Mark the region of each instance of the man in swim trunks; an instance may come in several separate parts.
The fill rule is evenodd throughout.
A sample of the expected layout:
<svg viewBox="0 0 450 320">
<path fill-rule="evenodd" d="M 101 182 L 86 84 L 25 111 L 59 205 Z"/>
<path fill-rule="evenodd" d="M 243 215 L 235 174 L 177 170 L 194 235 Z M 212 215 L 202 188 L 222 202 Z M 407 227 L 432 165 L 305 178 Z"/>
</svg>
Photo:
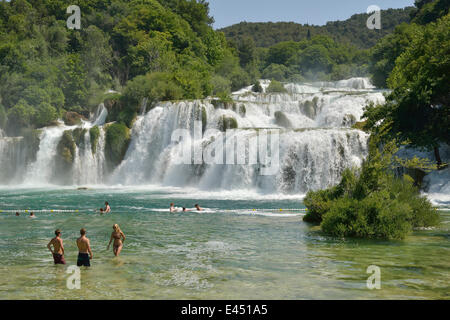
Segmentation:
<svg viewBox="0 0 450 320">
<path fill-rule="evenodd" d="M 195 207 L 197 211 L 202 211 L 203 209 L 197 204 L 195 204 Z"/>
<path fill-rule="evenodd" d="M 61 264 L 65 265 L 66 263 L 65 259 L 64 258 L 64 252 L 63 241 L 61 237 L 61 231 L 62 230 L 58 229 L 55 232 L 55 238 L 51 239 L 47 246 L 48 250 L 49 249 L 53 256 L 55 266 L 57 264 Z M 53 245 L 53 250 L 52 248 Z"/>
<path fill-rule="evenodd" d="M 90 261 L 93 257 L 93 255 L 90 246 L 90 242 L 88 238 L 86 236 L 86 231 L 83 227 L 80 231 L 80 235 L 81 235 L 77 240 L 77 244 L 79 251 L 77 262 L 77 267 L 83 266 L 90 267 Z"/>
</svg>

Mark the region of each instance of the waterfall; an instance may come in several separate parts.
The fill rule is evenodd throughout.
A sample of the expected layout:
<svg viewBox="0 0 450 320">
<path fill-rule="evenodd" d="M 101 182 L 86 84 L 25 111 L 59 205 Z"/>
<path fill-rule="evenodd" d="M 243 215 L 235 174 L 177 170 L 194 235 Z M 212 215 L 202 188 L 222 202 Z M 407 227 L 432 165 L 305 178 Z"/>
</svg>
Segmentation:
<svg viewBox="0 0 450 320">
<path fill-rule="evenodd" d="M 270 193 L 281 192 L 290 193 L 314 190 L 336 184 L 345 168 L 359 166 L 367 153 L 367 133 L 349 128 L 362 117 L 364 106 L 370 101 L 382 103 L 385 98 L 380 90 L 374 90 L 367 79 L 356 78 L 335 83 L 286 84 L 287 93 L 274 94 L 254 93 L 248 87 L 233 93 L 234 104 L 222 104 L 216 100 L 203 100 L 160 103 L 144 115 L 139 116 L 132 129 L 132 141 L 123 161 L 110 177 L 110 183 L 127 185 L 144 184 L 158 184 L 170 186 L 192 186 L 203 190 L 244 189 L 253 189 Z M 236 130 L 235 137 L 246 141 L 262 129 L 279 130 L 279 169 L 274 175 L 261 175 L 261 166 L 257 164 L 215 164 L 197 163 L 179 164 L 178 155 L 183 148 L 193 148 L 210 144 L 212 140 L 219 141 L 224 139 L 225 133 L 220 131 L 223 117 L 234 119 L 241 130 Z M 187 129 L 190 135 L 180 143 L 171 142 L 171 137 L 176 129 Z M 203 121 L 205 126 L 203 135 L 196 136 L 195 121 Z M 227 145 L 223 151 L 225 158 L 227 153 L 233 152 L 234 145 Z M 269 81 L 261 81 L 264 88 L 268 86 Z M 212 133 L 208 134 L 208 130 L 217 130 Z"/>
<path fill-rule="evenodd" d="M 105 106 L 104 107 L 104 103 L 101 103 L 97 108 L 95 115 L 95 116 L 92 122 L 92 126 L 98 125 L 99 126 L 103 125 L 105 122 L 108 115 L 108 112 Z"/>
<path fill-rule="evenodd" d="M 361 118 L 365 105 L 370 101 L 381 103 L 384 99 L 383 92 L 374 88 L 366 78 L 356 78 L 336 82 L 285 84 L 288 93 L 265 93 L 271 81 L 261 80 L 263 93 L 253 93 L 250 86 L 232 94 L 233 102 L 223 103 L 215 99 L 158 103 L 148 111 L 147 100 L 142 101 L 140 112 L 131 130 L 131 141 L 123 160 L 113 171 L 107 167 L 105 157 L 105 131 L 103 127 L 109 113 L 104 105 L 100 104 L 89 121 L 83 121 L 80 125 L 68 127 L 62 124 L 41 129 L 38 148 L 33 157 L 22 156 L 27 148 L 22 138 L 0 138 L 0 165 L 2 169 L 7 168 L 8 174 L 1 173 L 0 184 L 10 183 L 13 178 L 15 184 L 38 185 L 60 183 L 72 185 L 134 185 L 157 184 L 167 186 L 191 186 L 204 190 L 251 189 L 266 193 L 302 193 L 336 184 L 345 168 L 359 166 L 367 153 L 367 134 L 350 127 Z M 249 142 L 260 141 L 264 135 L 270 143 L 277 141 L 277 170 L 270 174 L 264 174 L 271 165 L 257 162 L 274 151 L 265 151 L 254 158 L 251 154 L 254 149 Z M 69 168 L 58 166 L 58 146 L 65 131 L 71 131 L 76 144 L 71 151 L 72 156 Z M 202 152 L 192 155 L 192 162 L 180 164 L 180 152 L 189 149 Z M 92 145 L 90 130 L 96 126 L 100 129 L 96 147 Z M 188 133 L 178 142 L 172 141 L 173 136 L 181 129 Z M 223 141 L 222 155 L 216 150 L 211 153 L 205 152 Z M 242 151 L 235 151 L 235 142 L 243 147 Z M 223 162 L 205 161 L 222 157 Z M 227 163 L 232 158 L 237 163 Z"/>
<path fill-rule="evenodd" d="M 6 137 L 2 135 L 0 137 L 0 181 L 3 184 L 17 184 L 17 182 L 22 181 L 23 176 L 27 161 L 28 154 L 26 146 L 24 142 L 23 137 Z"/>
<path fill-rule="evenodd" d="M 24 184 L 29 185 L 44 185 L 49 183 L 54 175 L 55 159 L 57 152 L 57 146 L 66 128 L 62 123 L 58 126 L 52 127 L 47 127 L 43 129 L 40 138 L 39 149 L 36 156 L 36 160 L 28 166 L 24 180 Z"/>
<path fill-rule="evenodd" d="M 87 129 L 84 135 L 82 143 L 76 147 L 73 169 L 73 183 L 76 185 L 85 185 L 92 184 L 96 185 L 104 183 L 105 165 L 105 158 L 104 154 L 105 142 L 105 136 L 103 128 L 100 126 L 100 136 L 94 153 L 91 143 L 90 133 Z"/>
<path fill-rule="evenodd" d="M 140 110 L 140 115 L 145 115 L 146 111 L 147 111 L 147 107 L 148 99 L 149 98 L 145 97 L 142 102 Z"/>
</svg>

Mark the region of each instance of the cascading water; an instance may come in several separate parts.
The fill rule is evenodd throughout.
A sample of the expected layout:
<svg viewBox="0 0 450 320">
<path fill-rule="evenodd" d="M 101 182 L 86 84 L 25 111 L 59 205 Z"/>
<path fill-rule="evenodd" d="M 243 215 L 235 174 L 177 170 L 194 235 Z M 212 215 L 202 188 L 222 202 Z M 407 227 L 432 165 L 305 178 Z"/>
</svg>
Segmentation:
<svg viewBox="0 0 450 320">
<path fill-rule="evenodd" d="M 0 184 L 10 184 L 32 186 L 39 186 L 57 183 L 63 181 L 72 184 L 99 184 L 103 183 L 105 162 L 104 152 L 105 144 L 104 131 L 102 127 L 107 117 L 108 113 L 104 105 L 100 104 L 91 121 L 81 121 L 81 125 L 67 126 L 60 120 L 56 126 L 48 127 L 39 130 L 38 146 L 31 146 L 29 140 L 22 137 L 0 137 Z M 77 129 L 82 130 L 83 136 L 81 143 L 74 146 L 75 151 L 72 170 L 66 171 L 57 169 L 58 147 L 65 131 L 73 131 Z M 99 126 L 99 136 L 96 148 L 92 148 L 89 130 L 95 126 Z M 30 141 L 35 143 L 35 139 Z"/>
<path fill-rule="evenodd" d="M 323 188 L 337 183 L 344 168 L 360 165 L 367 152 L 367 135 L 363 132 L 349 128 L 362 117 L 364 107 L 368 101 L 384 102 L 383 92 L 375 90 L 365 78 L 356 78 L 337 82 L 302 84 L 286 84 L 287 93 L 268 94 L 251 92 L 250 86 L 232 94 L 234 103 L 225 104 L 213 99 L 159 103 L 149 111 L 145 100 L 141 106 L 141 113 L 137 118 L 131 131 L 132 138 L 124 159 L 114 170 L 109 171 L 105 158 L 105 133 L 103 126 L 108 114 L 104 105 L 100 104 L 90 121 L 82 121 L 81 125 L 69 127 L 62 124 L 42 129 L 38 151 L 33 160 L 15 166 L 12 160 L 18 158 L 22 147 L 6 141 L 11 138 L 0 138 L 0 150 L 11 150 L 0 154 L 0 164 L 10 170 L 8 179 L 0 174 L 0 184 L 9 183 L 13 174 L 17 184 L 39 185 L 57 183 L 80 185 L 112 184 L 131 185 L 157 184 L 171 186 L 191 186 L 204 190 L 251 189 L 266 193 L 302 193 L 308 190 Z M 223 140 L 223 158 L 236 151 L 234 145 L 226 143 L 225 136 L 248 142 L 263 132 L 267 132 L 268 140 L 272 141 L 275 134 L 279 137 L 278 145 L 279 155 L 278 170 L 269 175 L 260 174 L 266 167 L 260 163 L 249 163 L 250 145 L 245 144 L 245 161 L 234 164 L 210 163 L 200 156 L 200 162 L 179 164 L 179 151 L 188 148 L 207 148 Z M 55 169 L 59 144 L 67 130 L 78 133 L 69 170 Z M 189 134 L 178 143 L 171 140 L 178 129 L 186 129 Z M 99 127 L 99 136 L 94 149 L 91 143 L 90 128 Z M 271 81 L 264 80 L 260 82 L 265 92 Z M 224 130 L 228 128 L 238 128 L 239 130 Z M 243 155 L 235 154 L 236 160 Z M 18 168 L 22 165 L 26 170 Z"/>
<path fill-rule="evenodd" d="M 368 101 L 383 102 L 384 97 L 381 91 L 375 91 L 366 79 L 356 78 L 335 83 L 326 83 L 326 87 L 322 87 L 318 84 L 286 85 L 288 93 L 273 94 L 253 93 L 250 88 L 245 88 L 233 94 L 234 103 L 227 106 L 218 106 L 219 101 L 205 100 L 161 103 L 136 121 L 132 130 L 132 141 L 124 160 L 110 178 L 110 183 L 127 185 L 144 184 L 159 184 L 173 186 L 193 186 L 204 190 L 218 189 L 254 189 L 264 192 L 304 192 L 308 190 L 321 188 L 338 183 L 341 172 L 346 168 L 360 165 L 367 152 L 367 135 L 361 131 L 348 128 L 361 118 L 364 107 Z M 273 130 L 279 134 L 279 169 L 274 175 L 260 175 L 261 166 L 257 164 L 217 164 L 204 162 L 180 164 L 178 156 L 181 149 L 201 145 L 208 145 L 212 139 L 219 141 L 223 139 L 225 134 L 221 131 L 224 118 L 235 120 L 238 128 L 233 134 L 245 142 L 263 128 Z M 179 143 L 175 143 L 170 139 L 176 129 L 185 129 L 189 131 L 189 136 Z M 203 122 L 205 134 L 196 134 L 195 121 Z M 234 145 L 224 143 L 224 155 L 234 151 Z M 263 88 L 268 87 L 269 81 L 262 81 Z M 208 130 L 217 130 L 209 135 Z"/>
</svg>

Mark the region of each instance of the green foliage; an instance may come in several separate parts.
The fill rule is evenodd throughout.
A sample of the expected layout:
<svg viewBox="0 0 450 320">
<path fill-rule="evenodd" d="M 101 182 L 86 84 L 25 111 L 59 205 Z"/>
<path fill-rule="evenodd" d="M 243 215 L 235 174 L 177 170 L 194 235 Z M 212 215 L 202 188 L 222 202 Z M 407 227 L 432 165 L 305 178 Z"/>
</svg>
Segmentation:
<svg viewBox="0 0 450 320">
<path fill-rule="evenodd" d="M 410 15 L 413 17 L 412 22 L 424 25 L 433 22 L 449 13 L 449 4 L 448 0 L 416 0 L 415 3 L 417 10 Z"/>
<path fill-rule="evenodd" d="M 238 124 L 236 119 L 233 117 L 222 116 L 219 121 L 219 128 L 220 130 L 225 132 L 226 131 L 229 129 L 236 129 L 238 128 Z"/>
<path fill-rule="evenodd" d="M 69 167 L 71 166 L 75 158 L 76 146 L 75 142 L 72 135 L 71 131 L 67 130 L 68 131 L 64 131 L 63 135 L 57 146 L 57 153 L 59 157 L 63 162 L 64 166 Z"/>
<path fill-rule="evenodd" d="M 230 93 L 231 91 L 231 82 L 230 80 L 217 74 L 212 77 L 211 82 L 213 88 L 212 93 L 215 95 L 225 92 L 226 93 Z"/>
<path fill-rule="evenodd" d="M 372 75 L 372 81 L 375 86 L 382 88 L 386 88 L 387 84 L 387 79 L 394 68 L 396 59 L 406 50 L 411 43 L 413 35 L 420 29 L 417 25 L 405 23 L 396 27 L 393 33 L 387 36 L 377 43 L 373 50 L 372 49 L 371 62 L 369 68 Z"/>
<path fill-rule="evenodd" d="M 352 44 L 360 48 L 370 48 L 380 39 L 392 32 L 395 27 L 401 23 L 410 21 L 410 16 L 414 11 L 414 7 L 409 7 L 402 9 L 390 9 L 381 11 L 382 21 L 382 30 L 369 30 L 365 27 L 369 14 L 356 14 L 344 21 L 338 21 L 328 22 L 323 26 L 303 25 L 292 22 L 279 22 L 255 23 L 243 22 L 221 29 L 225 34 L 228 39 L 237 42 L 242 38 L 252 38 L 257 47 L 270 47 L 280 42 L 291 41 L 298 42 L 304 40 L 308 40 L 308 34 L 313 37 L 317 35 L 326 35 L 341 43 L 347 43 Z"/>
<path fill-rule="evenodd" d="M 252 87 L 252 91 L 258 93 L 262 93 L 263 91 L 263 89 L 259 81 L 257 81 Z"/>
<path fill-rule="evenodd" d="M 72 136 L 75 143 L 79 148 L 82 144 L 84 144 L 84 138 L 87 131 L 86 129 L 81 128 L 77 128 L 72 131 Z"/>
<path fill-rule="evenodd" d="M 97 147 L 100 135 L 100 130 L 98 126 L 94 126 L 89 130 L 90 138 L 91 150 L 93 154 L 95 154 L 97 150 Z"/>
<path fill-rule="evenodd" d="M 450 49 L 450 14 L 435 22 L 420 28 L 416 28 L 410 44 L 396 60 L 394 68 L 388 79 L 389 87 L 394 91 L 388 96 L 385 104 L 376 106 L 372 104 L 368 105 L 364 115 L 367 119 L 366 128 L 386 140 L 396 138 L 412 147 L 425 148 L 429 150 L 434 149 L 437 156 L 436 160 L 439 166 L 440 162 L 438 148 L 440 143 L 450 143 L 450 136 L 447 131 L 450 126 L 450 94 L 448 88 L 450 81 L 450 57 L 448 53 Z"/>
<path fill-rule="evenodd" d="M 2 104 L 0 102 L 0 129 L 4 129 L 6 125 L 7 121 L 7 117 L 6 112 Z"/>
<path fill-rule="evenodd" d="M 303 201 L 309 210 L 303 220 L 309 222 L 320 223 L 322 231 L 327 234 L 338 237 L 376 238 L 389 239 L 402 239 L 415 228 L 434 226 L 439 223 L 439 217 L 436 211 L 425 197 L 420 195 L 418 190 L 407 176 L 401 177 L 395 177 L 392 170 L 395 165 L 393 155 L 397 150 L 394 142 L 387 143 L 381 153 L 375 142 L 372 138 L 369 156 L 359 171 L 346 170 L 338 186 L 328 189 L 308 193 Z"/>
<path fill-rule="evenodd" d="M 101 97 L 106 90 L 112 88 L 126 93 L 120 109 L 110 115 L 109 120 L 124 123 L 129 126 L 143 97 L 148 97 L 151 103 L 161 100 L 204 98 L 211 94 L 213 89 L 217 92 L 235 88 L 248 81 L 249 75 L 239 65 L 238 53 L 228 46 L 224 34 L 213 30 L 211 26 L 213 20 L 209 15 L 208 3 L 202 1 L 180 0 L 140 0 L 126 1 L 122 0 L 106 1 L 95 0 L 70 2 L 65 0 L 47 1 L 37 4 L 23 0 L 0 3 L 0 94 L 5 112 L 12 114 L 8 120 L 7 133 L 12 135 L 19 134 L 21 128 L 43 126 L 53 121 L 55 113 L 59 116 L 66 111 L 78 113 L 87 117 L 91 108 L 101 102 Z M 79 5 L 82 12 L 82 30 L 68 30 L 66 26 L 66 8 L 71 4 Z M 250 54 L 250 64 L 253 60 L 252 47 L 243 48 Z"/>
<path fill-rule="evenodd" d="M 31 123 L 35 113 L 35 111 L 26 101 L 22 99 L 15 106 L 11 108 L 7 111 L 7 119 L 8 117 L 7 130 L 10 132 L 17 134 L 20 130 L 20 128 L 28 127 Z"/>
<path fill-rule="evenodd" d="M 34 122 L 37 127 L 42 127 L 47 126 L 53 123 L 57 120 L 58 116 L 58 114 L 56 108 L 49 104 L 50 103 L 42 102 L 37 108 L 34 117 Z"/>
<path fill-rule="evenodd" d="M 271 63 L 268 67 L 264 69 L 262 73 L 262 77 L 265 79 L 273 79 L 279 81 L 284 81 L 289 77 L 290 73 L 290 72 L 289 68 L 284 65 L 279 64 L 275 64 Z"/>
<path fill-rule="evenodd" d="M 269 85 L 266 91 L 268 93 L 283 93 L 287 92 L 287 91 L 283 85 L 283 84 L 275 80 L 272 80 Z"/>
<path fill-rule="evenodd" d="M 105 155 L 110 165 L 114 167 L 118 165 L 123 159 L 128 148 L 130 140 L 130 129 L 123 124 L 114 123 L 106 127 L 105 140 L 106 138 L 105 151 Z"/>
</svg>

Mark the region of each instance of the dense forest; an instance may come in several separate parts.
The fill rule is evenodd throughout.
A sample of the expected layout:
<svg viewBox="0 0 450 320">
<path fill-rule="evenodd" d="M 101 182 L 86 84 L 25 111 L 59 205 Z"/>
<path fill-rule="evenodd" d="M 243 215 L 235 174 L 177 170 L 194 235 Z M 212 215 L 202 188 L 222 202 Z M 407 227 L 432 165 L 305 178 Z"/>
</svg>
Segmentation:
<svg viewBox="0 0 450 320">
<path fill-rule="evenodd" d="M 213 19 L 209 15 L 208 3 L 204 1 L 174 0 L 82 0 L 13 0 L 0 2 L 0 128 L 4 128 L 9 135 L 22 135 L 23 129 L 47 126 L 62 117 L 68 123 L 78 122 L 80 117 L 88 117 L 93 108 L 106 98 L 105 93 L 109 88 L 123 94 L 115 95 L 111 118 L 129 127 L 143 97 L 148 97 L 150 101 L 180 99 L 195 99 L 239 88 L 250 83 L 249 75 L 241 67 L 235 50 L 228 45 L 223 33 L 214 31 L 211 26 Z M 67 7 L 76 4 L 81 8 L 81 30 L 69 30 L 65 24 L 69 16 L 66 12 Z"/>
<path fill-rule="evenodd" d="M 320 30 L 335 30 L 320 32 L 313 28 L 301 40 L 293 38 L 264 49 L 258 46 L 260 39 L 245 37 L 227 40 L 223 32 L 213 30 L 208 3 L 203 0 L 92 0 L 88 1 L 50 0 L 14 0 L 0 2 L 0 126 L 10 135 L 23 135 L 26 130 L 50 125 L 60 118 L 70 125 L 87 116 L 101 101 L 108 101 L 109 120 L 130 128 L 144 96 L 148 98 L 150 104 L 162 100 L 193 99 L 214 95 L 226 100 L 232 91 L 256 82 L 259 77 L 281 81 L 334 80 L 356 76 L 365 76 L 372 72 L 377 83 L 384 86 L 387 74 L 393 67 L 391 60 L 370 65 L 371 50 L 360 48 L 370 45 L 363 37 L 369 37 L 372 42 L 383 35 L 391 32 L 394 26 L 412 16 L 413 9 L 383 11 L 383 30 L 368 30 L 365 26 L 365 15 L 356 15 L 344 22 L 330 22 Z M 66 27 L 67 7 L 75 3 L 81 7 L 81 30 L 71 30 Z M 275 34 L 267 33 L 268 38 L 284 40 Z M 364 44 L 347 40 L 359 38 Z M 279 29 L 283 33 L 289 35 L 289 30 Z M 349 36 L 363 33 L 362 37 Z"/>
<path fill-rule="evenodd" d="M 317 35 L 324 35 L 332 38 L 333 40 L 355 46 L 361 49 L 367 49 L 375 45 L 378 40 L 391 33 L 398 24 L 410 22 L 411 16 L 416 9 L 413 7 L 407 7 L 403 9 L 395 9 L 381 10 L 381 29 L 370 30 L 366 28 L 366 24 L 369 14 L 355 14 L 345 21 L 333 21 L 327 22 L 325 26 L 320 26 L 290 22 L 278 22 L 256 23 L 244 22 L 220 29 L 228 39 L 237 42 L 244 38 L 251 38 L 257 47 L 270 47 L 280 42 L 291 41 L 302 41 Z"/>
</svg>

